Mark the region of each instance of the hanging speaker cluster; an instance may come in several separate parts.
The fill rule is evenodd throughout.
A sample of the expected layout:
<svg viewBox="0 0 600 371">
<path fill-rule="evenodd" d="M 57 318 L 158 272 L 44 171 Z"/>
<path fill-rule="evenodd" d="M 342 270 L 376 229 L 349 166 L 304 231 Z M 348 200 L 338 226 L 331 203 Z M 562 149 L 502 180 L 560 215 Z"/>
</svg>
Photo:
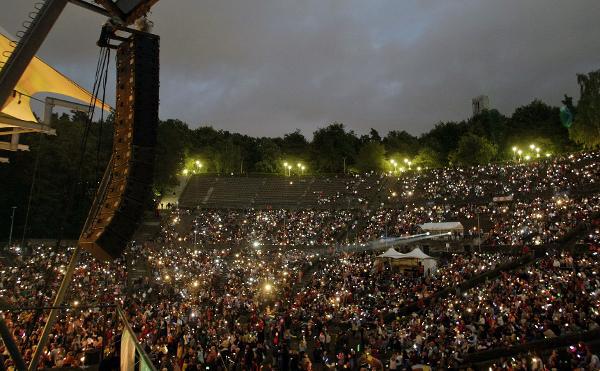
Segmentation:
<svg viewBox="0 0 600 371">
<path fill-rule="evenodd" d="M 111 159 L 104 175 L 79 241 L 81 246 L 92 253 L 95 257 L 105 260 L 113 259 L 119 256 L 130 241 L 140 222 L 152 196 L 152 185 L 158 122 L 159 88 L 159 37 L 151 34 L 136 32 L 119 46 L 117 52 L 117 86 L 113 149 Z"/>
</svg>

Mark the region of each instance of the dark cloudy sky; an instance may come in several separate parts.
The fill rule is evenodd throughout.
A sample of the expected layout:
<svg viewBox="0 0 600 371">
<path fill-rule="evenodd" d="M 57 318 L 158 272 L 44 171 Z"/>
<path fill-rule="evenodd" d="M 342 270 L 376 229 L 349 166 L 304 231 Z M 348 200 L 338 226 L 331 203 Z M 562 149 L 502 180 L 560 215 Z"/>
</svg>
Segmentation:
<svg viewBox="0 0 600 371">
<path fill-rule="evenodd" d="M 161 118 L 180 118 L 193 126 L 208 122 L 215 127 L 254 135 L 277 136 L 298 128 L 308 135 L 332 121 L 339 121 L 361 134 L 373 127 L 383 133 L 393 129 L 419 134 L 428 130 L 438 121 L 465 119 L 471 114 L 471 97 L 484 93 L 489 95 L 493 107 L 506 114 L 536 98 L 558 105 L 564 93 L 579 97 L 575 74 L 600 68 L 600 0 L 592 0 L 270 0 L 161 0 L 153 9 L 154 32 L 161 36 Z M 70 5 L 38 54 L 87 88 L 91 86 L 97 55 L 96 41 L 104 18 Z M 32 0 L 3 0 L 0 25 L 13 34 L 34 5 Z"/>
</svg>

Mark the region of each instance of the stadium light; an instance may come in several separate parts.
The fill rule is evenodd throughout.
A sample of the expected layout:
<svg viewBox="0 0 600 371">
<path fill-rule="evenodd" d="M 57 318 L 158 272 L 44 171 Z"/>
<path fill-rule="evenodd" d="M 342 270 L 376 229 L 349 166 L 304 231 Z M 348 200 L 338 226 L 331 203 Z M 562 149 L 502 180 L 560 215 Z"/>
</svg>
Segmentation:
<svg viewBox="0 0 600 371">
<path fill-rule="evenodd" d="M 397 171 L 397 163 L 394 159 L 390 159 L 390 161 L 394 168 L 394 173 L 398 172 Z"/>
</svg>

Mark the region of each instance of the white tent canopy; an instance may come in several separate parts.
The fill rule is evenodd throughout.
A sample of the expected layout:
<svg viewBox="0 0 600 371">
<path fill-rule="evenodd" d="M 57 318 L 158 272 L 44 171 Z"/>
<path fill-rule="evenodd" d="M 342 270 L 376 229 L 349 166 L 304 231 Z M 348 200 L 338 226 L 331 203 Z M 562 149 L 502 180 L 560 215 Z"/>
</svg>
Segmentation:
<svg viewBox="0 0 600 371">
<path fill-rule="evenodd" d="M 463 231 L 464 229 L 463 225 L 459 222 L 439 222 L 437 223 L 425 223 L 420 225 L 421 229 L 425 231 L 435 232 L 442 233 L 440 232 L 459 231 Z"/>
<path fill-rule="evenodd" d="M 424 253 L 421 249 L 417 247 L 410 252 L 405 254 L 402 254 L 404 258 L 415 258 L 420 260 L 427 259 L 435 259 L 430 256 Z"/>
<path fill-rule="evenodd" d="M 413 249 L 411 252 L 404 254 L 399 252 L 392 248 L 389 248 L 387 251 L 377 257 L 381 258 L 388 258 L 401 260 L 406 259 L 410 259 L 414 262 L 416 259 L 424 268 L 424 275 L 429 275 L 433 273 L 437 270 L 437 263 L 436 259 L 424 253 L 421 249 L 417 248 Z"/>
<path fill-rule="evenodd" d="M 397 251 L 393 248 L 389 248 L 387 251 L 380 255 L 377 256 L 379 257 L 384 258 L 388 258 L 397 259 L 402 258 L 406 255 Z"/>
</svg>

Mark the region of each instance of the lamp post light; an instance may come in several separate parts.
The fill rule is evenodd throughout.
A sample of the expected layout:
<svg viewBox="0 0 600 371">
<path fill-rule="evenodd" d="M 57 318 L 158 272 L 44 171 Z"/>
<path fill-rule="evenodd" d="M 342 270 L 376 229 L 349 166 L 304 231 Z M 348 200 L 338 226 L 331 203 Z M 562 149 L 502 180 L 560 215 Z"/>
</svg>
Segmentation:
<svg viewBox="0 0 600 371">
<path fill-rule="evenodd" d="M 15 211 L 17 207 L 16 206 L 12 206 L 11 221 L 10 230 L 9 234 L 8 247 L 10 248 L 12 241 L 12 236 L 14 223 L 14 219 Z"/>
<path fill-rule="evenodd" d="M 300 170 L 301 175 L 303 175 L 305 167 L 302 163 L 298 162 L 297 165 L 299 172 Z"/>
<path fill-rule="evenodd" d="M 393 159 L 390 160 L 390 161 L 394 167 L 394 173 L 397 173 L 397 162 Z"/>
</svg>

